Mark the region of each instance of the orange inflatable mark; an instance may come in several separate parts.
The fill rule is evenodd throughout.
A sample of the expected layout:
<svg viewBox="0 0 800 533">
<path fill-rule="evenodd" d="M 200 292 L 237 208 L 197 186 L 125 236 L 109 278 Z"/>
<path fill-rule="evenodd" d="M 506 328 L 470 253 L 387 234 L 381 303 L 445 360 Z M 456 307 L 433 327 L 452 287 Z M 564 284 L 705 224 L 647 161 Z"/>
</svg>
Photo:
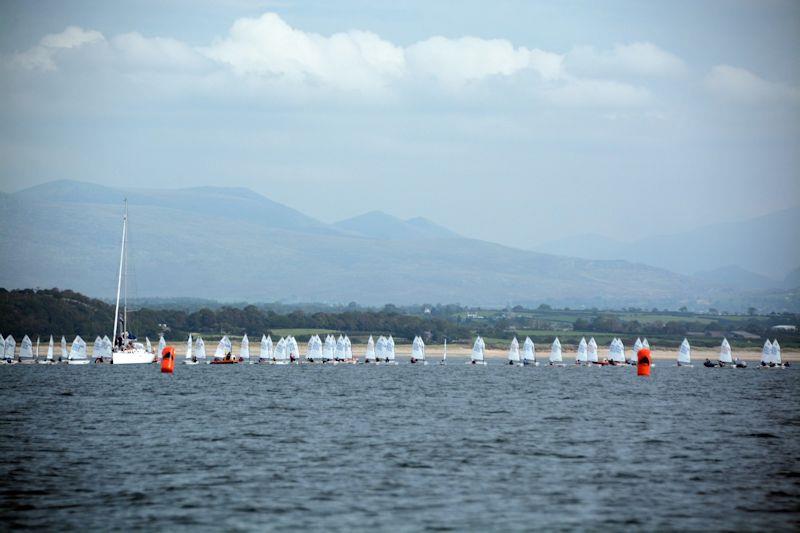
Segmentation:
<svg viewBox="0 0 800 533">
<path fill-rule="evenodd" d="M 643 348 L 638 351 L 637 356 L 637 374 L 640 376 L 650 376 L 651 364 L 651 351 L 647 348 Z"/>
<path fill-rule="evenodd" d="M 166 346 L 162 351 L 161 370 L 162 373 L 173 373 L 175 361 L 175 352 L 174 348 L 170 346 Z"/>
</svg>

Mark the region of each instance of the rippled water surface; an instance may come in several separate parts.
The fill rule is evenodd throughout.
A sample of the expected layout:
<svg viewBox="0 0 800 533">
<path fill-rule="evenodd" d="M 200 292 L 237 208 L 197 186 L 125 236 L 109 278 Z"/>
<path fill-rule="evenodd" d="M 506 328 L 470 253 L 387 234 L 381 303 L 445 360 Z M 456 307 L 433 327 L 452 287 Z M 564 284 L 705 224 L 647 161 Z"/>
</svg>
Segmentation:
<svg viewBox="0 0 800 533">
<path fill-rule="evenodd" d="M 796 529 L 800 524 L 800 378 L 797 368 L 779 370 L 655 367 L 651 379 L 637 378 L 634 368 L 518 368 L 498 364 L 487 366 L 283 366 L 251 365 L 177 367 L 174 375 L 161 375 L 155 366 L 0 366 L 3 408 L 0 420 L 0 483 L 3 525 L 56 529 L 132 529 L 496 530 L 597 528 L 681 529 Z"/>
</svg>

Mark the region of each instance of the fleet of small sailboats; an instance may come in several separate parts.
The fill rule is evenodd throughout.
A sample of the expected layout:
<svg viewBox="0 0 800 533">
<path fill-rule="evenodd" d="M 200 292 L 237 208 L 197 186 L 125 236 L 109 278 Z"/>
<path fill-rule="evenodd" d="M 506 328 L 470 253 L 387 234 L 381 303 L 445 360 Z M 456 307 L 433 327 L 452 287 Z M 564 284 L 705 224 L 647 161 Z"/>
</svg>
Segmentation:
<svg viewBox="0 0 800 533">
<path fill-rule="evenodd" d="M 310 335 L 303 355 L 295 338 L 290 335 L 280 338 L 274 346 L 270 335 L 262 335 L 258 357 L 251 357 L 248 334 L 244 333 L 239 343 L 239 356 L 233 355 L 233 344 L 229 336 L 225 335 L 219 340 L 212 358 L 207 360 L 204 340 L 199 335 L 195 338 L 190 334 L 187 339 L 184 363 L 190 365 L 205 363 L 218 364 L 249 362 L 276 364 L 323 363 L 338 364 L 359 362 L 359 357 L 353 353 L 352 342 L 348 336 L 327 334 L 324 343 L 319 335 Z M 53 364 L 64 362 L 74 365 L 84 365 L 93 361 L 99 363 L 109 361 L 113 363 L 120 352 L 112 349 L 112 343 L 108 336 L 96 336 L 92 346 L 91 359 L 87 352 L 87 345 L 80 335 L 76 336 L 68 349 L 66 337 L 61 337 L 60 355 L 56 359 L 54 337 L 50 335 L 45 358 L 39 358 L 39 337 L 34 345 L 29 335 L 24 335 L 17 353 L 17 342 L 11 334 L 4 338 L 0 334 L 0 352 L 3 363 L 28 363 Z M 613 338 L 609 345 L 607 358 L 599 360 L 597 343 L 592 336 L 588 342 L 583 336 L 577 345 L 575 360 L 577 366 L 607 365 L 618 366 L 636 365 L 636 356 L 643 347 L 649 349 L 648 339 L 637 338 L 632 347 L 632 355 L 626 359 L 624 343 L 620 338 Z M 362 363 L 375 364 L 397 364 L 394 337 L 380 335 L 376 341 L 371 334 L 366 343 Z M 509 365 L 538 365 L 534 342 L 527 336 L 521 348 L 515 335 L 508 346 L 507 361 Z M 703 366 L 725 368 L 746 368 L 748 362 L 734 357 L 728 338 L 723 338 L 719 348 L 719 357 L 715 362 L 707 358 Z M 789 365 L 782 361 L 780 344 L 776 340 L 764 342 L 761 355 L 761 368 L 783 368 Z M 421 336 L 415 336 L 411 344 L 409 363 L 428 365 L 425 342 Z M 476 336 L 467 364 L 486 365 L 485 353 L 486 345 L 482 336 Z M 692 367 L 691 348 L 688 339 L 684 338 L 678 349 L 676 363 L 680 367 Z M 561 341 L 556 337 L 551 345 L 548 363 L 552 366 L 564 366 Z M 447 364 L 447 339 L 443 342 L 441 365 Z M 164 336 L 159 337 L 159 352 L 163 351 L 167 344 Z M 149 362 L 156 361 L 156 354 L 149 351 Z M 147 352 L 147 348 L 140 344 L 142 351 Z"/>
</svg>

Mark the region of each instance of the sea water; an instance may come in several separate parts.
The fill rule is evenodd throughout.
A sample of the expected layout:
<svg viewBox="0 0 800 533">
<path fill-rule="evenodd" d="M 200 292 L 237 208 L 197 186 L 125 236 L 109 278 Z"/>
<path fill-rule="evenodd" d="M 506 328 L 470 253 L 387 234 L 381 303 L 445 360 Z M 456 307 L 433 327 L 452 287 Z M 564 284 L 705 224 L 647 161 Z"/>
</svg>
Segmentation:
<svg viewBox="0 0 800 533">
<path fill-rule="evenodd" d="M 638 378 L 634 367 L 511 367 L 493 362 L 488 367 L 473 367 L 454 360 L 449 366 L 272 365 L 177 366 L 174 375 L 162 375 L 155 365 L 1 366 L 0 455 L 1 514 L 3 526 L 53 529 L 372 530 L 410 531 L 425 530 L 622 529 L 793 529 L 798 527 L 800 494 L 800 373 L 796 370 L 677 368 L 659 362 L 650 378 Z"/>
</svg>

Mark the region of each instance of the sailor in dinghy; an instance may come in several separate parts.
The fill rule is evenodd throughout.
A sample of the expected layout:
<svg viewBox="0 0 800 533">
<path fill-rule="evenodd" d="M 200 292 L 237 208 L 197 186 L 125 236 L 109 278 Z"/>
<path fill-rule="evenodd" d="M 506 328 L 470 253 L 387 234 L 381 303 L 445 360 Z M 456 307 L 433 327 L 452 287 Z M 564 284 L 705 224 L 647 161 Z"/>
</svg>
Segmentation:
<svg viewBox="0 0 800 533">
<path fill-rule="evenodd" d="M 582 337 L 578 345 L 575 364 L 580 366 L 581 365 L 588 365 L 588 345 L 585 337 Z"/>
<path fill-rule="evenodd" d="M 485 367 L 486 363 L 484 355 L 485 347 L 485 343 L 481 336 L 479 335 L 474 342 L 470 360 L 467 364 L 476 365 L 481 365 Z"/>
<path fill-rule="evenodd" d="M 69 353 L 68 364 L 73 365 L 83 365 L 91 363 L 87 355 L 87 350 L 85 341 L 78 335 L 74 339 Z"/>
<path fill-rule="evenodd" d="M 691 348 L 688 341 L 685 337 L 679 348 L 677 360 L 677 366 L 682 367 L 692 367 L 691 360 Z"/>
<path fill-rule="evenodd" d="M 376 354 L 375 343 L 372 335 L 370 335 L 367 344 L 365 353 L 364 364 L 375 363 L 377 359 Z"/>
<path fill-rule="evenodd" d="M 515 335 L 512 340 L 509 347 L 508 356 L 508 365 L 512 366 L 516 365 L 521 366 L 521 360 L 518 341 Z"/>
<path fill-rule="evenodd" d="M 4 344 L 4 350 L 3 355 L 4 361 L 8 364 L 16 364 L 17 362 L 15 358 L 16 346 L 16 341 L 12 335 L 8 335 L 5 339 Z"/>
<path fill-rule="evenodd" d="M 274 361 L 274 351 L 273 342 L 270 336 L 266 336 L 262 334 L 260 345 L 259 357 L 258 362 L 262 364 L 272 364 Z"/>
<path fill-rule="evenodd" d="M 557 366 L 564 367 L 562 356 L 562 346 L 557 336 L 552 344 L 549 359 L 549 366 Z"/>
<path fill-rule="evenodd" d="M 424 365 L 428 363 L 425 359 L 425 346 L 424 342 L 420 336 L 416 336 L 412 343 L 412 352 L 410 360 L 410 364 L 415 364 L 419 363 Z"/>
<path fill-rule="evenodd" d="M 535 346 L 533 342 L 530 338 L 528 336 L 523 344 L 523 356 L 522 354 L 523 365 L 537 366 L 540 364 L 536 360 L 535 350 Z"/>
<path fill-rule="evenodd" d="M 183 363 L 186 364 L 190 364 L 194 365 L 198 364 L 197 358 L 193 351 L 193 340 L 191 332 L 188 337 L 186 351 Z"/>
<path fill-rule="evenodd" d="M 19 355 L 18 357 L 20 364 L 31 364 L 35 363 L 35 358 L 34 358 L 32 342 L 28 335 L 24 335 L 24 336 L 21 342 Z"/>
<path fill-rule="evenodd" d="M 232 344 L 228 336 L 225 334 L 219 342 L 215 351 L 214 357 L 210 363 L 211 364 L 234 364 L 239 363 L 239 360 L 232 355 Z"/>
<path fill-rule="evenodd" d="M 50 336 L 47 353 L 45 360 L 38 360 L 38 364 L 54 364 L 54 342 L 53 337 L 51 334 Z"/>
<path fill-rule="evenodd" d="M 442 365 L 446 365 L 447 363 L 447 340 L 445 337 L 444 342 L 443 351 L 443 355 L 441 360 L 439 364 Z"/>
</svg>

